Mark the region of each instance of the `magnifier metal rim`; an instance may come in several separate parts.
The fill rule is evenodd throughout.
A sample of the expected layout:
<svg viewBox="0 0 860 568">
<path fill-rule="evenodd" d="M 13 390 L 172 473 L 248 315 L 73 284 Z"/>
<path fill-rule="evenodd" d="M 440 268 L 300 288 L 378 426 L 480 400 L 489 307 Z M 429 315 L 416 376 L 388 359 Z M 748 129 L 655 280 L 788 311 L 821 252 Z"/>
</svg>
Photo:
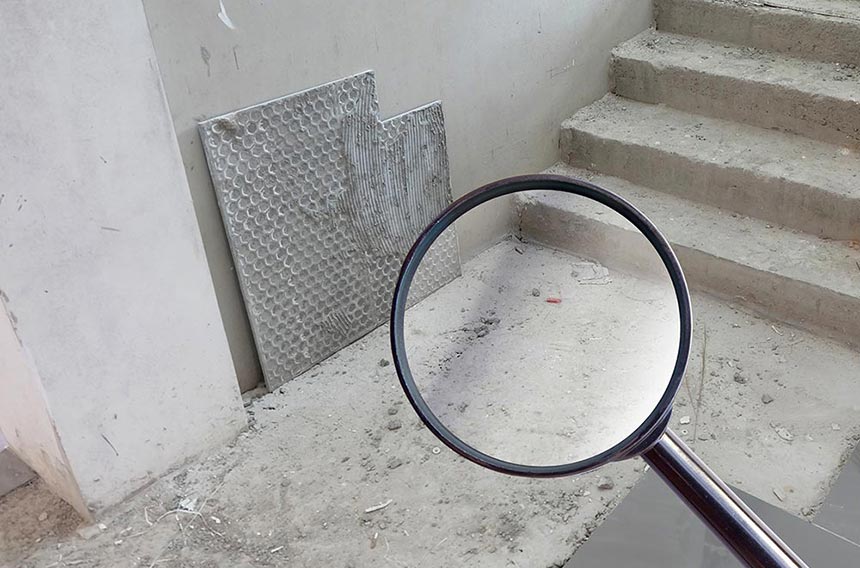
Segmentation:
<svg viewBox="0 0 860 568">
<path fill-rule="evenodd" d="M 614 193 L 590 183 L 560 175 L 541 174 L 506 178 L 474 190 L 452 203 L 430 223 L 413 244 L 402 265 L 395 289 L 390 319 L 390 338 L 394 364 L 402 387 L 413 408 L 424 423 L 445 445 L 463 457 L 486 468 L 507 474 L 530 477 L 556 477 L 588 471 L 609 462 L 647 449 L 647 442 L 655 440 L 654 433 L 665 428 L 673 400 L 683 377 L 690 349 L 692 322 L 689 292 L 681 267 L 667 240 L 646 216 L 631 204 Z M 529 190 L 554 190 L 587 197 L 611 208 L 633 224 L 649 241 L 659 254 L 671 278 L 679 308 L 680 324 L 680 337 L 678 353 L 670 381 L 659 402 L 647 418 L 626 438 L 607 450 L 583 460 L 559 465 L 527 465 L 498 459 L 473 447 L 451 432 L 432 411 L 422 396 L 414 381 L 406 354 L 404 335 L 404 321 L 409 289 L 421 260 L 438 237 L 458 218 L 483 203 L 502 196 Z"/>
</svg>

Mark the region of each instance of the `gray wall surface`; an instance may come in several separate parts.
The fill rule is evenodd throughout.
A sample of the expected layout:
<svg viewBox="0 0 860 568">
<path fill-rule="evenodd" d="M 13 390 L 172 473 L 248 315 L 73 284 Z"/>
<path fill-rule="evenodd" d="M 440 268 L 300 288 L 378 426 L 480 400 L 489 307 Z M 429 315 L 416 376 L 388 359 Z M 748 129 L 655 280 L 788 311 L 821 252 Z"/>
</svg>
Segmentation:
<svg viewBox="0 0 860 568">
<path fill-rule="evenodd" d="M 255 387 L 261 376 L 229 250 L 196 129 L 197 120 L 308 88 L 368 69 L 375 69 L 383 118 L 440 98 L 444 106 L 454 197 L 504 176 L 537 172 L 557 161 L 558 122 L 608 91 L 608 57 L 612 47 L 651 25 L 651 2 L 643 0 L 542 0 L 534 2 L 393 1 L 367 2 L 294 0 L 224 0 L 225 18 L 220 18 L 217 0 L 144 0 L 144 4 L 237 374 L 243 389 Z M 498 208 L 484 216 L 480 225 L 458 227 L 464 260 L 475 254 L 508 229 L 508 210 Z"/>
<path fill-rule="evenodd" d="M 98 510 L 117 502 L 173 466 L 232 439 L 247 423 L 197 224 L 142 5 L 135 1 L 94 0 L 86 2 L 4 0 L 0 9 L 0 76 L 2 80 L 0 167 L 3 176 L 0 203 L 0 281 L 9 321 L 0 323 L 0 399 L 0 419 L 11 446 L 17 450 L 31 442 L 34 450 L 18 453 L 44 477 L 45 466 L 28 456 L 50 447 L 50 468 L 72 470 L 63 482 L 77 481 L 86 506 Z M 40 422 L 25 419 L 28 407 Z M 4 422 L 22 416 L 10 429 Z"/>
</svg>

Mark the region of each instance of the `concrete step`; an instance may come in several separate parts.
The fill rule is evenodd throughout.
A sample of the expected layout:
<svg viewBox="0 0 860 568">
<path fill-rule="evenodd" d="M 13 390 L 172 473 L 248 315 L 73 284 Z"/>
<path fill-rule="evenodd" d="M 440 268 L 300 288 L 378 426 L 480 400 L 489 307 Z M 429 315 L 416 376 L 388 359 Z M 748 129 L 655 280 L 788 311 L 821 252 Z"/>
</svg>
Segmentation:
<svg viewBox="0 0 860 568">
<path fill-rule="evenodd" d="M 860 70 L 843 65 L 802 60 L 746 47 L 729 46 L 698 38 L 668 34 L 649 30 L 616 48 L 612 60 L 613 93 L 647 103 L 662 103 L 686 111 L 799 134 L 834 144 L 856 147 L 860 144 Z"/>
<path fill-rule="evenodd" d="M 827 238 L 860 241 L 860 159 L 854 151 L 797 136 L 688 113 L 660 105 L 652 105 L 608 95 L 562 123 L 561 138 L 562 155 L 570 164 L 626 179 L 639 184 Z"/>
<path fill-rule="evenodd" d="M 789 56 L 831 62 L 860 64 L 860 3 L 855 0 L 774 0 L 769 2 L 745 0 L 655 0 L 657 28 L 662 31 L 693 36 L 783 53 Z"/>
<path fill-rule="evenodd" d="M 547 171 L 589 181 L 618 193 L 643 211 L 672 243 L 691 286 L 779 320 L 813 330 L 854 346 L 860 338 L 860 251 L 840 242 L 825 240 L 787 229 L 772 226 L 763 221 L 682 199 L 672 195 L 639 186 L 628 181 L 560 164 Z M 571 242 L 570 225 L 581 227 L 580 234 L 599 235 L 595 242 L 609 243 L 619 250 L 626 250 L 633 241 L 630 227 L 612 216 L 601 215 L 603 206 L 572 210 L 570 201 L 562 194 L 546 192 L 536 199 L 531 197 L 519 199 L 521 230 L 527 239 L 564 250 Z"/>
</svg>

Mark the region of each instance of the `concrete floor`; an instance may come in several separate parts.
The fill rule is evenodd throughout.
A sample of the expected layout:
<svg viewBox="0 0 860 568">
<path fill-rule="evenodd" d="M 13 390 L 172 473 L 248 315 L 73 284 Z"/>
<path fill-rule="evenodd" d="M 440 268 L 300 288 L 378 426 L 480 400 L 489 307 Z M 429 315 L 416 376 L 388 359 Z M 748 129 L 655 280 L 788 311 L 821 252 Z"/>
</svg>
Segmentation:
<svg viewBox="0 0 860 568">
<path fill-rule="evenodd" d="M 470 272 L 456 286 L 446 286 L 426 307 L 422 304 L 405 316 L 405 345 L 415 381 L 433 412 L 462 439 L 486 453 L 505 460 L 534 465 L 553 465 L 581 460 L 603 452 L 626 438 L 647 418 L 665 392 L 677 357 L 680 329 L 677 303 L 668 274 L 625 273 L 569 254 L 512 240 L 497 245 L 490 254 L 483 254 L 470 263 Z M 611 253 L 614 249 L 601 251 L 601 259 L 611 266 L 628 264 Z M 661 262 L 654 249 L 649 249 L 649 266 Z"/>
<path fill-rule="evenodd" d="M 52 526 L 53 509 L 43 523 L 18 490 L 0 501 L 0 526 L 29 526 L 13 536 L 0 532 L 0 564 L 28 567 L 65 566 L 145 567 L 164 566 L 447 566 L 452 565 L 542 567 L 562 564 L 645 471 L 640 460 L 617 464 L 581 477 L 540 481 L 511 478 L 480 469 L 453 455 L 423 428 L 406 403 L 390 361 L 387 328 L 380 328 L 285 386 L 247 405 L 254 425 L 234 443 L 158 481 L 102 519 L 105 528 L 80 537 L 65 526 Z M 693 355 L 671 424 L 727 482 L 796 515 L 813 514 L 860 432 L 860 393 L 855 385 L 860 353 L 696 294 Z M 484 268 L 504 262 L 522 282 L 522 298 L 530 299 L 533 287 L 547 293 L 547 281 L 567 285 L 572 277 L 570 260 L 550 250 L 504 242 L 464 265 L 464 276 L 412 309 L 413 320 L 432 330 L 446 309 L 446 295 L 467 296 L 479 288 Z M 450 328 L 479 327 L 485 314 L 456 311 Z M 503 310 L 497 309 L 498 322 L 486 338 L 515 323 Z M 612 478 L 611 489 L 597 489 L 601 476 Z M 535 261 L 544 271 L 543 277 L 529 270 Z M 524 254 L 509 255 L 511 246 L 522 247 Z"/>
</svg>

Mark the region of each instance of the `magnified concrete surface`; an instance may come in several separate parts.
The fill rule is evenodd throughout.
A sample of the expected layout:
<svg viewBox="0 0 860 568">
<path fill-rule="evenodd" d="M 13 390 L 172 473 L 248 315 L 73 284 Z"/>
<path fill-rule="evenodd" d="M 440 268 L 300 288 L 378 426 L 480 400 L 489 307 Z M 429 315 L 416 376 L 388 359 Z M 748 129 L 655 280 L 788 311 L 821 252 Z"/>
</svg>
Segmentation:
<svg viewBox="0 0 860 568">
<path fill-rule="evenodd" d="M 0 566 L 169 567 L 234 566 L 502 566 L 537 567 L 562 566 L 645 472 L 641 460 L 618 463 L 579 477 L 545 480 L 511 478 L 473 466 L 444 448 L 420 423 L 407 404 L 390 361 L 387 329 L 382 327 L 271 394 L 249 401 L 247 409 L 253 425 L 233 445 L 198 459 L 157 482 L 101 518 L 105 528 L 40 530 L 42 508 L 32 509 L 20 489 L 0 500 L 0 527 L 27 525 L 28 530 L 0 532 Z M 853 371 L 860 367 L 860 355 L 840 345 L 696 294 L 694 301 L 695 327 L 692 357 L 671 426 L 729 483 L 795 516 L 813 518 L 860 431 L 860 396 Z M 464 276 L 451 286 L 477 287 L 481 266 L 504 251 L 498 246 L 464 266 Z M 415 317 L 429 327 L 441 312 L 430 300 L 414 307 Z M 566 268 L 545 278 L 562 283 L 573 277 Z M 490 337 L 512 323 L 501 312 Z M 470 326 L 482 326 L 481 313 L 472 313 Z M 547 284 L 538 277 L 524 294 Z M 549 254 L 528 246 L 523 256 Z"/>
<path fill-rule="evenodd" d="M 665 269 L 662 278 L 611 268 L 592 260 L 514 240 L 501 243 L 474 259 L 471 273 L 444 289 L 405 316 L 405 343 L 413 377 L 423 398 L 442 423 L 465 442 L 493 457 L 526 465 L 558 465 L 593 457 L 623 441 L 647 419 L 667 389 L 677 359 L 680 334 L 679 311 L 672 284 Z M 661 266 L 659 256 L 651 249 L 651 262 Z"/>
</svg>

